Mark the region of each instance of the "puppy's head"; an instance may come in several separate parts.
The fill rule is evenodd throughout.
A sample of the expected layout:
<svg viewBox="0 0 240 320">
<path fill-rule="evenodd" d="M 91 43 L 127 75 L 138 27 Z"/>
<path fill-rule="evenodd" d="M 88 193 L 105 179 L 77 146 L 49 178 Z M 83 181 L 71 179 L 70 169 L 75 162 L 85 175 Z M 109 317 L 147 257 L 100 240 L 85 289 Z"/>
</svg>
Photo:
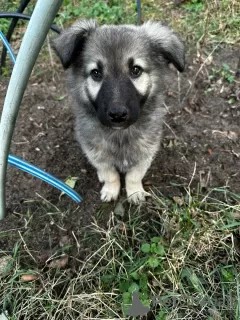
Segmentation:
<svg viewBox="0 0 240 320">
<path fill-rule="evenodd" d="M 165 75 L 167 70 L 167 66 L 170 62 L 182 73 L 185 63 L 184 46 L 171 29 L 156 22 L 148 22 L 140 26 L 125 25 L 117 26 L 113 25 L 98 27 L 95 21 L 89 20 L 80 20 L 68 29 L 64 30 L 53 42 L 53 46 L 64 67 L 71 75 L 71 85 L 75 94 L 78 94 L 82 103 L 92 108 L 97 115 L 102 124 L 117 129 L 126 128 L 137 121 L 143 108 L 147 106 L 151 99 L 161 93 Z"/>
</svg>

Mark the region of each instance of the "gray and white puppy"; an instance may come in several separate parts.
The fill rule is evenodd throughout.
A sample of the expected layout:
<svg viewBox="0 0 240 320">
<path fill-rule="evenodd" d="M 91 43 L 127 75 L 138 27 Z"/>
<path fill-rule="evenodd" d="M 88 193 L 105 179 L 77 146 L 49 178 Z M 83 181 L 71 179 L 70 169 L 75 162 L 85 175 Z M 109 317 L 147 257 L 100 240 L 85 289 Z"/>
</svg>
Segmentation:
<svg viewBox="0 0 240 320">
<path fill-rule="evenodd" d="M 172 30 L 157 22 L 147 22 L 140 26 L 128 25 L 106 25 L 98 27 L 94 20 L 80 20 L 64 31 L 53 41 L 53 46 L 62 63 L 67 75 L 67 82 L 73 98 L 76 117 L 76 136 L 84 152 L 92 165 L 96 168 L 100 182 L 104 183 L 101 192 L 101 200 L 106 201 L 116 200 L 120 191 L 120 179 L 119 172 L 125 173 L 126 190 L 129 200 L 136 203 L 144 200 L 147 194 L 143 189 L 142 180 L 159 148 L 165 109 L 163 105 L 163 100 L 166 89 L 166 77 L 169 72 L 169 63 L 171 63 L 182 73 L 185 62 L 184 47 L 182 43 Z"/>
</svg>

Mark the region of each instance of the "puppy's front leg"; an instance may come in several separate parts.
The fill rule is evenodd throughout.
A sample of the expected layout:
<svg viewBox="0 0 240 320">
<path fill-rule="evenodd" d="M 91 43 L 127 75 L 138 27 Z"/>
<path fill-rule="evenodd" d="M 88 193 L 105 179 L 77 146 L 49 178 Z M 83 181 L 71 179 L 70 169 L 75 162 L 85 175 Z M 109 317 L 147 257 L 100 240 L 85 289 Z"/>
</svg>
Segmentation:
<svg viewBox="0 0 240 320">
<path fill-rule="evenodd" d="M 99 180 L 99 181 L 104 183 L 104 186 L 102 187 L 101 194 L 101 199 L 102 201 L 109 202 L 117 199 L 120 191 L 120 178 L 119 174 L 115 168 L 113 167 L 104 167 L 106 166 L 99 167 L 98 165 L 98 170 L 97 172 Z"/>
<path fill-rule="evenodd" d="M 126 190 L 128 198 L 128 201 L 136 204 L 140 202 L 144 201 L 146 196 L 149 196 L 149 193 L 148 193 L 143 189 L 142 180 L 146 173 L 151 163 L 151 161 L 142 161 L 136 166 L 132 168 L 127 172 L 125 180 L 126 182 Z"/>
</svg>

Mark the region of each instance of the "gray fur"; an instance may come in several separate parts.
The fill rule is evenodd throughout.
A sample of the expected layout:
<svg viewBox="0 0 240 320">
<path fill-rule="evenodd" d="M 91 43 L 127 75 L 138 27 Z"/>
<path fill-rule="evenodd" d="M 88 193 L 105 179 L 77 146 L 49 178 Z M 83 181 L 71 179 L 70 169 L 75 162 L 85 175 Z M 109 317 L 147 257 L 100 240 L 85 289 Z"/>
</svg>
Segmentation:
<svg viewBox="0 0 240 320">
<path fill-rule="evenodd" d="M 139 27 L 131 25 L 113 26 L 113 25 L 98 27 L 95 21 L 81 20 L 68 29 L 63 31 L 61 35 L 53 41 L 53 47 L 60 58 L 66 71 L 68 85 L 73 97 L 76 120 L 76 137 L 88 159 L 98 172 L 99 180 L 105 183 L 101 192 L 103 201 L 116 200 L 120 189 L 119 171 L 126 174 L 126 189 L 129 199 L 136 203 L 143 200 L 146 194 L 142 187 L 141 181 L 149 167 L 159 148 L 165 111 L 163 104 L 164 94 L 166 90 L 166 78 L 168 74 L 168 63 L 172 63 L 179 71 L 183 71 L 185 62 L 183 45 L 173 31 L 157 22 L 148 22 Z M 116 130 L 112 123 L 105 125 L 100 120 L 98 112 L 93 105 L 97 97 L 94 92 L 98 94 L 97 87 L 102 87 L 102 83 L 96 83 L 96 88 L 91 83 L 89 79 L 89 72 L 86 68 L 90 62 L 102 61 L 103 66 L 105 83 L 112 81 L 108 84 L 111 91 L 111 99 L 102 107 L 103 117 L 107 117 L 104 112 L 113 105 L 118 106 L 118 101 L 123 101 L 124 83 L 123 79 L 128 79 L 127 56 L 144 62 L 144 75 L 135 81 L 131 80 L 137 92 L 141 89 L 145 99 L 141 107 L 133 106 L 137 119 L 134 123 L 126 124 L 119 124 L 120 129 Z M 142 78 L 144 83 L 140 84 Z"/>
</svg>

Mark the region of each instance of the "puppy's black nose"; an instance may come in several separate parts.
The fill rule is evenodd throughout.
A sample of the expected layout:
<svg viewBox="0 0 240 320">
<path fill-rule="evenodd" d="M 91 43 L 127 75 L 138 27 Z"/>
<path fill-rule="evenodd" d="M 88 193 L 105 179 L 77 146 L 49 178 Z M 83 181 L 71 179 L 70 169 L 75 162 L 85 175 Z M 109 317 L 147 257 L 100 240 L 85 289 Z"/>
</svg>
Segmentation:
<svg viewBox="0 0 240 320">
<path fill-rule="evenodd" d="M 123 108 L 117 108 L 111 109 L 108 113 L 108 115 L 111 121 L 114 122 L 121 123 L 119 122 L 124 122 L 127 118 L 128 113 L 126 108 L 125 107 Z"/>
</svg>

